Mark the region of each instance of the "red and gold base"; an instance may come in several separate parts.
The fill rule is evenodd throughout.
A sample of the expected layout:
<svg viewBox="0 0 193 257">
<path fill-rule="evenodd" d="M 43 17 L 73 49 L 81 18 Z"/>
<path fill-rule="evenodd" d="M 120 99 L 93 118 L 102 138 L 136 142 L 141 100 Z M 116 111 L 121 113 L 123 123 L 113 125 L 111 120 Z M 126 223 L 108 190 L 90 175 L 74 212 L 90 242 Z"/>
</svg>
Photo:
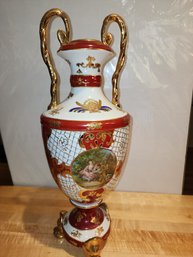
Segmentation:
<svg viewBox="0 0 193 257">
<path fill-rule="evenodd" d="M 60 216 L 58 220 L 57 225 L 54 229 L 54 235 L 58 238 L 64 238 L 73 245 L 78 247 L 82 247 L 85 253 L 85 256 L 90 257 L 99 257 L 101 251 L 104 247 L 110 232 L 110 219 L 108 211 L 106 204 L 103 203 L 99 206 L 89 209 L 74 208 L 71 212 L 61 211 Z"/>
</svg>

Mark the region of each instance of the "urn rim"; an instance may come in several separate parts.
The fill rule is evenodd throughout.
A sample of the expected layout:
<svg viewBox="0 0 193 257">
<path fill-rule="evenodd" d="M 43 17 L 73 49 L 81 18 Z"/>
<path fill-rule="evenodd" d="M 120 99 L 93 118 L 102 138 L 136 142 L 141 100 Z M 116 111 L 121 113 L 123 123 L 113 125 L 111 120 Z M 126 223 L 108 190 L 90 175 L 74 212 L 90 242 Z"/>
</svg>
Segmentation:
<svg viewBox="0 0 193 257">
<path fill-rule="evenodd" d="M 114 53 L 113 49 L 108 45 L 98 40 L 94 39 L 76 39 L 71 41 L 67 44 L 62 44 L 58 51 L 58 52 L 62 51 L 71 50 L 85 49 L 102 50 L 106 50 L 111 52 Z"/>
</svg>

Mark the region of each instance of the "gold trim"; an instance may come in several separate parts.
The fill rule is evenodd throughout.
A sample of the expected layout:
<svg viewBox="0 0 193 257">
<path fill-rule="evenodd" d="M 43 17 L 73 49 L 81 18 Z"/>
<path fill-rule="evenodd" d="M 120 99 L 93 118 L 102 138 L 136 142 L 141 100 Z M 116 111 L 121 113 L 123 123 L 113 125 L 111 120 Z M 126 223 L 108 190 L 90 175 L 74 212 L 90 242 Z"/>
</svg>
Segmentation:
<svg viewBox="0 0 193 257">
<path fill-rule="evenodd" d="M 60 127 L 61 125 L 60 121 L 56 121 L 52 120 L 54 121 L 51 120 L 47 123 L 49 123 L 49 126 L 54 127 Z"/>
<path fill-rule="evenodd" d="M 87 63 L 85 64 L 84 62 L 80 63 L 76 63 L 76 66 L 80 67 L 81 66 L 83 68 L 88 68 L 97 69 L 97 72 L 100 72 L 101 64 L 99 63 L 94 63 L 95 59 L 96 61 L 95 57 L 91 56 L 88 56 L 86 59 Z"/>
<path fill-rule="evenodd" d="M 91 130 L 98 129 L 102 128 L 102 123 L 100 122 L 92 122 L 94 123 L 89 123 L 88 122 L 87 127 L 88 125 L 87 130 Z"/>
<path fill-rule="evenodd" d="M 82 104 L 77 101 L 76 102 L 77 105 L 81 107 L 86 111 L 89 111 L 90 113 L 99 112 L 102 105 L 102 101 L 100 100 L 97 101 L 93 99 L 89 99 L 83 102 L 85 103 Z"/>
<path fill-rule="evenodd" d="M 66 222 L 66 217 L 65 217 L 67 213 L 66 211 L 61 211 L 60 214 L 60 216 L 58 220 L 57 221 L 57 226 L 55 227 L 53 232 L 55 236 L 56 237 L 60 239 L 64 238 L 63 227 L 63 226 L 67 221 Z"/>
<path fill-rule="evenodd" d="M 100 254 L 105 245 L 106 241 L 99 237 L 95 237 L 93 238 L 92 238 L 87 241 L 83 244 L 83 249 L 86 257 L 100 257 Z"/>
<path fill-rule="evenodd" d="M 119 95 L 120 95 L 118 85 L 118 83 L 120 75 L 122 69 L 125 64 L 126 58 L 125 51 L 126 53 L 127 41 L 128 41 L 127 28 L 125 23 L 121 16 L 120 16 L 116 14 L 110 14 L 104 19 L 103 24 L 101 30 L 101 39 L 103 43 L 109 46 L 110 46 L 113 40 L 113 38 L 112 34 L 107 31 L 107 30 L 109 26 L 112 22 L 116 22 L 119 26 L 121 32 L 120 49 L 120 53 L 118 59 L 118 60 L 115 71 L 112 77 L 112 87 L 113 85 L 112 92 L 112 102 L 116 107 L 120 108 Z"/>
<path fill-rule="evenodd" d="M 50 109 L 52 110 L 48 113 L 53 116 L 56 114 L 59 114 L 60 112 L 63 108 L 64 107 L 59 107 L 61 108 Z"/>
<path fill-rule="evenodd" d="M 47 66 L 50 75 L 51 81 L 51 87 L 50 91 L 51 97 L 51 101 L 48 107 L 48 111 L 50 109 L 56 108 L 56 107 L 59 103 L 59 85 L 58 87 L 59 76 L 55 67 L 53 59 L 50 50 L 48 46 L 48 42 L 49 26 L 53 18 L 60 17 L 63 21 L 65 26 L 66 32 L 62 30 L 58 30 L 57 33 L 58 39 L 61 45 L 69 43 L 71 31 L 70 28 L 70 21 L 66 13 L 59 9 L 55 8 L 51 9 L 44 14 L 41 20 L 40 24 L 40 28 L 39 33 L 40 31 L 41 50 L 42 56 L 44 61 Z"/>
<path fill-rule="evenodd" d="M 104 229 L 101 225 L 100 227 L 97 227 L 95 235 L 97 236 L 101 236 L 101 235 L 104 231 Z"/>
<path fill-rule="evenodd" d="M 72 236 L 76 238 L 80 238 L 82 234 L 77 230 L 73 230 L 71 233 Z"/>
</svg>

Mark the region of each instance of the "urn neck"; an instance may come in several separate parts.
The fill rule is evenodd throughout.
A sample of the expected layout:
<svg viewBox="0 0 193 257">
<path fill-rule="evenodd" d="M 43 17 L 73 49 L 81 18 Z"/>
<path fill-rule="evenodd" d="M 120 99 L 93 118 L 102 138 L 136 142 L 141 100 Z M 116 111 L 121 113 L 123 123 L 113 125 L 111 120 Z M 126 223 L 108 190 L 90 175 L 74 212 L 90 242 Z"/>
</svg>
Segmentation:
<svg viewBox="0 0 193 257">
<path fill-rule="evenodd" d="M 71 74 L 70 81 L 72 87 L 101 87 L 103 69 L 105 64 L 114 56 L 114 52 L 110 47 L 103 44 L 102 42 L 94 40 L 78 40 L 76 41 L 71 41 L 69 44 L 65 45 L 59 49 L 58 54 L 60 56 L 64 59 L 69 63 L 71 70 Z"/>
</svg>

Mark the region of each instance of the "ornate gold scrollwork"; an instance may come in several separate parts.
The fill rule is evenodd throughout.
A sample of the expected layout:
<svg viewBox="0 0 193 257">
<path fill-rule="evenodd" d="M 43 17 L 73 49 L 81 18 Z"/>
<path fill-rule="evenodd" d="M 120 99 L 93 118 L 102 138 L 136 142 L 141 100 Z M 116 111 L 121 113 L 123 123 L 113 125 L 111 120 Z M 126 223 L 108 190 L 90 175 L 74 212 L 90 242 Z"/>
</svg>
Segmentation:
<svg viewBox="0 0 193 257">
<path fill-rule="evenodd" d="M 103 43 L 110 46 L 112 42 L 113 37 L 111 33 L 107 32 L 108 26 L 109 28 L 110 23 L 115 22 L 118 24 L 121 31 L 120 48 L 120 52 L 117 63 L 115 71 L 112 77 L 112 87 L 113 85 L 112 92 L 112 103 L 119 108 L 120 108 L 119 95 L 119 90 L 118 83 L 121 71 L 124 65 L 126 60 L 126 56 L 125 54 L 128 40 L 127 29 L 126 25 L 123 19 L 119 15 L 115 14 L 110 14 L 104 19 L 101 31 L 101 39 Z"/>
<path fill-rule="evenodd" d="M 57 221 L 57 226 L 55 227 L 53 232 L 56 238 L 57 237 L 59 239 L 60 239 L 64 238 L 63 227 L 63 226 L 65 222 L 65 216 L 67 212 L 65 211 L 61 211 L 60 214 L 59 219 Z"/>
<path fill-rule="evenodd" d="M 62 30 L 58 30 L 57 33 L 58 39 L 61 45 L 69 43 L 71 31 L 70 28 L 70 21 L 66 13 L 60 10 L 61 9 L 55 9 L 55 8 L 46 12 L 42 18 L 40 24 L 40 30 L 41 50 L 42 56 L 45 63 L 47 65 L 51 80 L 51 87 L 50 91 L 51 97 L 51 102 L 48 107 L 48 109 L 52 109 L 56 107 L 59 103 L 59 99 L 58 84 L 59 76 L 55 67 L 53 59 L 50 51 L 48 45 L 49 27 L 50 23 L 53 19 L 54 18 L 58 17 L 62 18 L 63 21 L 65 26 L 66 32 Z"/>
</svg>

